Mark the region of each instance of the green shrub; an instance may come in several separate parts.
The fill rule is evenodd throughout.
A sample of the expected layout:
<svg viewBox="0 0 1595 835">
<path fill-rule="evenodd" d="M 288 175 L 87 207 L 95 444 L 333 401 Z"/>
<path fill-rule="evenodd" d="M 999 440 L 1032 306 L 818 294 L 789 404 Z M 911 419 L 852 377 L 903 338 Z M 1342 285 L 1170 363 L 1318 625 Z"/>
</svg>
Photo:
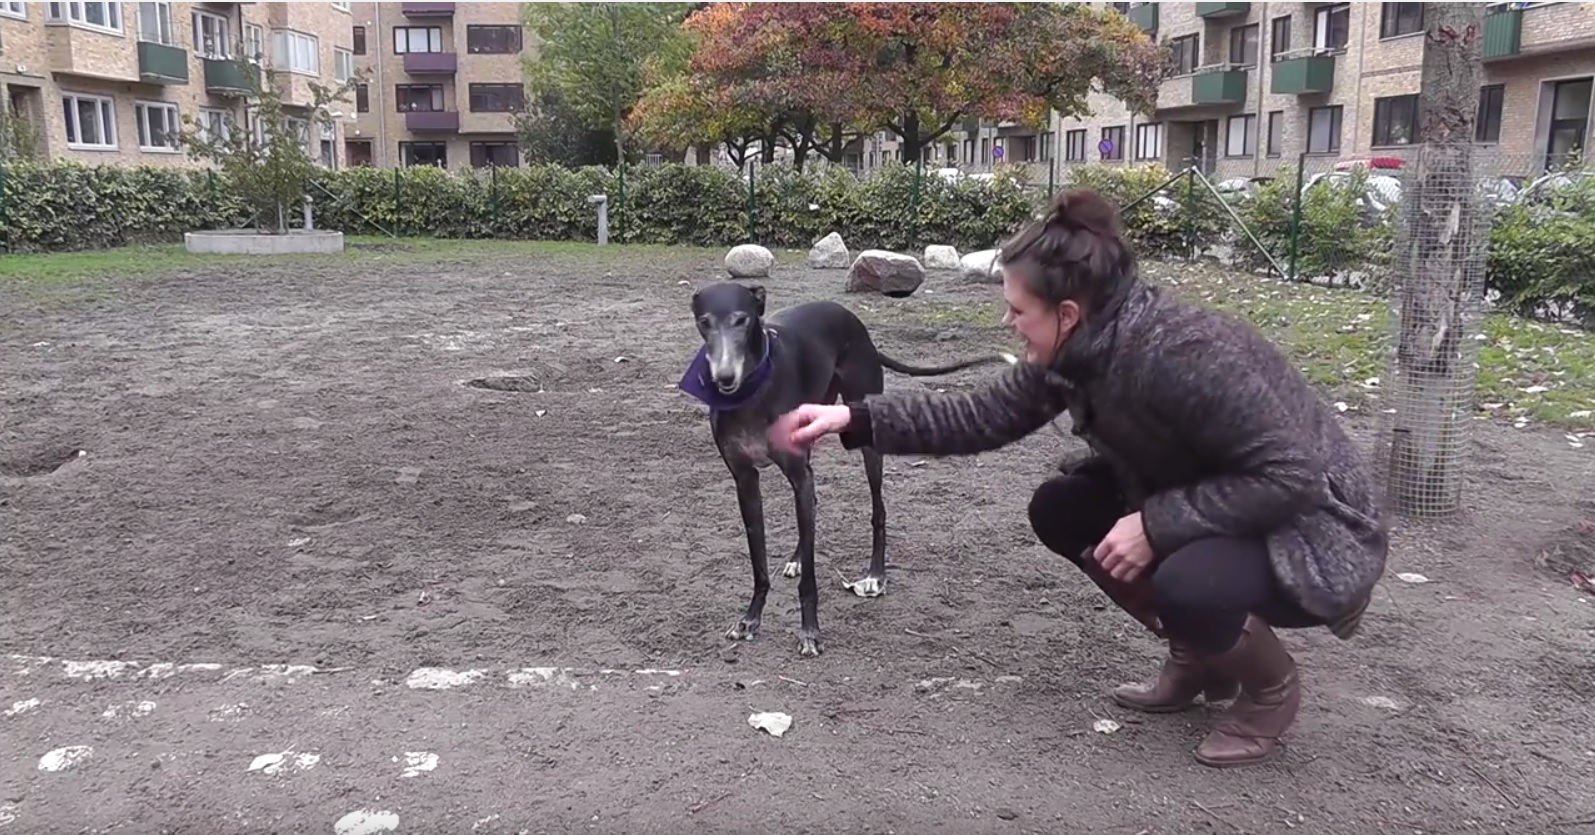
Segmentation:
<svg viewBox="0 0 1595 835">
<path fill-rule="evenodd" d="M 1521 315 L 1534 317 L 1546 304 L 1563 309 L 1587 327 L 1595 326 L 1595 211 L 1574 212 L 1518 203 L 1497 211 L 1492 230 L 1486 273 L 1487 286 L 1501 294 L 1500 305 Z"/>
<path fill-rule="evenodd" d="M 1141 257 L 1187 257 L 1193 249 L 1201 251 L 1226 242 L 1232 237 L 1233 222 L 1215 196 L 1202 183 L 1186 178 L 1165 186 L 1174 174 L 1156 162 L 1131 166 L 1094 164 L 1069 168 L 1068 186 L 1094 189 L 1120 206 L 1124 228 Z"/>
</svg>

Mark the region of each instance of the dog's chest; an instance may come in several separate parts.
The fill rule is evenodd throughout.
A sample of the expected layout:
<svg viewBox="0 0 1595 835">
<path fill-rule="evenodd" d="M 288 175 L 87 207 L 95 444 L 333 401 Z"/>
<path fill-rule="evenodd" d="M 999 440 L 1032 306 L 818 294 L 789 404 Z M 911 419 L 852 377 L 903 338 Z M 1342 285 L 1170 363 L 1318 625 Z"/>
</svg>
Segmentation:
<svg viewBox="0 0 1595 835">
<path fill-rule="evenodd" d="M 728 454 L 742 460 L 762 468 L 772 463 L 768 437 L 764 428 L 756 425 L 732 424 L 722 428 L 722 442 Z"/>
</svg>

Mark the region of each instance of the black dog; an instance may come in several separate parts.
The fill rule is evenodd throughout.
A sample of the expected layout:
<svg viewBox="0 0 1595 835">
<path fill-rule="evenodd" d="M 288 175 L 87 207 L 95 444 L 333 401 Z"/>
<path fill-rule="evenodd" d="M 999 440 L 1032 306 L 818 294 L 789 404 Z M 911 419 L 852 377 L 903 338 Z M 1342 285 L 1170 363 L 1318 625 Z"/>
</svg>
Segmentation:
<svg viewBox="0 0 1595 835">
<path fill-rule="evenodd" d="M 742 619 L 725 634 L 728 639 L 751 640 L 758 632 L 770 584 L 759 470 L 773 463 L 785 474 L 796 495 L 798 546 L 783 572 L 786 577 L 798 576 L 801 609 L 800 654 L 810 657 L 819 654 L 818 597 L 814 563 L 815 493 L 808 453 L 789 454 L 769 445 L 767 431 L 776 418 L 803 403 L 855 401 L 884 389 L 883 367 L 911 376 L 931 376 L 989 363 L 1013 362 L 1011 357 L 1000 354 L 933 368 L 912 367 L 879 353 L 863 323 L 848 309 L 829 300 L 802 304 L 766 316 L 764 288 L 721 281 L 694 294 L 691 309 L 704 343 L 679 386 L 710 406 L 710 426 L 716 444 L 733 477 L 752 562 L 754 585 L 751 601 Z M 883 459 L 874 449 L 862 449 L 872 502 L 872 553 L 866 577 L 846 586 L 861 597 L 874 597 L 885 591 L 885 511 L 881 494 Z"/>
</svg>

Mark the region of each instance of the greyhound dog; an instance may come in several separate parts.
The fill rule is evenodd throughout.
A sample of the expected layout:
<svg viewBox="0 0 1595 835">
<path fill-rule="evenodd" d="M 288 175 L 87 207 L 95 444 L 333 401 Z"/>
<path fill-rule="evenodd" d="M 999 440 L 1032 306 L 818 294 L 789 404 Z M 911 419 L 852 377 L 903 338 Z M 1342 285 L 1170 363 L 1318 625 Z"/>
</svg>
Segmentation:
<svg viewBox="0 0 1595 835">
<path fill-rule="evenodd" d="M 728 640 L 751 640 L 758 633 L 770 584 L 759 470 L 774 463 L 788 479 L 795 494 L 798 535 L 796 550 L 783 569 L 784 577 L 797 577 L 801 612 L 800 655 L 819 655 L 818 596 L 814 557 L 816 499 L 808 450 L 793 455 L 769 444 L 767 431 L 776 418 L 803 403 L 853 402 L 884 390 L 883 367 L 912 376 L 932 376 L 989 363 L 1015 361 L 1003 353 L 932 368 L 909 366 L 879 352 L 862 322 L 849 309 L 828 300 L 802 304 L 765 315 L 765 288 L 722 281 L 695 292 L 690 307 L 703 343 L 678 386 L 708 405 L 712 436 L 734 481 L 752 563 L 753 593 L 744 616 L 724 634 Z M 867 447 L 862 450 L 871 497 L 872 552 L 865 577 L 845 586 L 861 597 L 878 597 L 885 589 L 885 511 L 881 493 L 883 467 L 881 453 Z"/>
</svg>

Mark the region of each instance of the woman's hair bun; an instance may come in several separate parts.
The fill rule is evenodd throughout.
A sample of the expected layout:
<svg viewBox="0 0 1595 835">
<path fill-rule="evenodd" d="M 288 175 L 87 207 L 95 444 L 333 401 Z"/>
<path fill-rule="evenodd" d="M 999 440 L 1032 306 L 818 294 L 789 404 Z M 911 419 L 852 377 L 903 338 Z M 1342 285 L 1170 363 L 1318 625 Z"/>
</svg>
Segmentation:
<svg viewBox="0 0 1595 835">
<path fill-rule="evenodd" d="M 1073 188 L 1060 191 L 1052 200 L 1046 220 L 1046 225 L 1091 232 L 1107 237 L 1117 237 L 1120 229 L 1120 218 L 1117 208 L 1097 191 L 1083 188 Z"/>
</svg>

